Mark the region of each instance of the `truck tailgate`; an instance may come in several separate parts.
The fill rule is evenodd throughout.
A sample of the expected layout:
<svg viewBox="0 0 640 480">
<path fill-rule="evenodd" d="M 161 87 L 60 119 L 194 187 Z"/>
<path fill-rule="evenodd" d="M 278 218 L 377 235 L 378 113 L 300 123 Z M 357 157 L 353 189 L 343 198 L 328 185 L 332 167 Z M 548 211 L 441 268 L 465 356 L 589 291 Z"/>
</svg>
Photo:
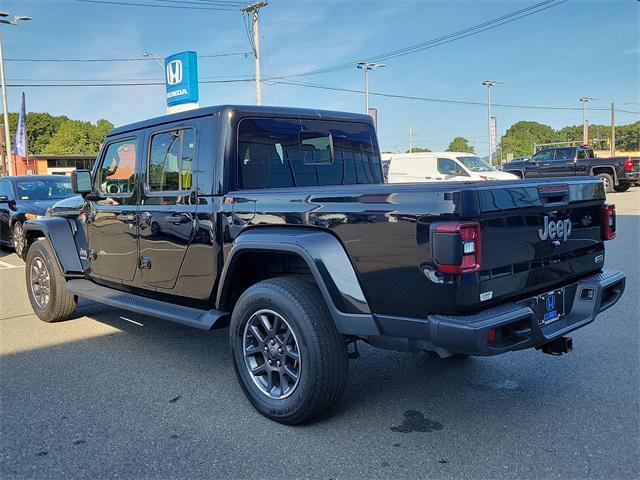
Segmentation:
<svg viewBox="0 0 640 480">
<path fill-rule="evenodd" d="M 478 273 L 481 303 L 491 304 L 507 297 L 524 295 L 548 289 L 600 270 L 604 261 L 604 245 L 602 241 L 602 213 L 604 193 L 599 182 L 582 182 L 577 184 L 558 180 L 494 189 L 482 189 L 478 191 L 482 237 L 482 268 Z"/>
</svg>

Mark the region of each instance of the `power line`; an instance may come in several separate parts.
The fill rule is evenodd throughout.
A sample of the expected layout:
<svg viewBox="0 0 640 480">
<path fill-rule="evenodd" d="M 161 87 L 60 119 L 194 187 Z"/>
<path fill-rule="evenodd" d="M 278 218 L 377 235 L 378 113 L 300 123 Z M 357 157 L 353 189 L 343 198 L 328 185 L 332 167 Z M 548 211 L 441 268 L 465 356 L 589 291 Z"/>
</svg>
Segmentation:
<svg viewBox="0 0 640 480">
<path fill-rule="evenodd" d="M 408 95 L 377 92 L 369 92 L 370 95 L 389 98 L 393 98 L 451 104 L 486 107 L 488 105 L 483 102 L 478 102 L 458 100 L 433 98 L 427 97 Z M 283 84 L 311 88 L 350 93 L 363 94 L 364 90 L 337 87 L 307 83 L 287 81 L 272 81 L 271 83 Z M 491 105 L 506 108 L 536 109 L 545 110 L 562 110 L 581 111 L 581 107 L 566 107 L 533 105 L 510 104 L 493 103 Z M 640 115 L 640 112 L 624 110 L 617 110 L 617 112 L 621 112 Z M 609 108 L 601 108 L 593 107 L 589 110 L 594 110 L 609 111 Z"/>
<path fill-rule="evenodd" d="M 210 6 L 201 6 L 203 7 L 195 6 L 169 5 L 164 5 L 140 3 L 109 0 L 74 0 L 77 2 L 97 4 L 105 4 L 127 6 L 159 8 L 183 9 L 194 10 L 202 10 L 235 11 L 238 9 L 233 8 Z"/>
<path fill-rule="evenodd" d="M 371 61 L 379 61 L 391 59 L 450 43 L 512 22 L 543 11 L 566 2 L 567 0 L 546 0 L 536 4 L 466 28 L 458 31 L 423 42 L 388 52 L 369 57 L 365 57 L 364 60 Z M 314 70 L 275 77 L 269 77 L 272 79 L 281 79 L 329 73 L 346 69 L 353 68 L 356 60 L 353 61 L 321 68 Z"/>
<path fill-rule="evenodd" d="M 218 6 L 229 7 L 233 7 L 238 9 L 244 4 L 241 2 L 232 2 L 214 1 L 202 2 L 190 0 L 146 0 L 146 1 L 166 3 L 183 5 L 184 4 L 205 5 Z"/>
<path fill-rule="evenodd" d="M 7 87 L 20 87 L 24 88 L 31 87 L 113 87 L 164 86 L 164 81 L 135 81 L 129 82 L 115 81 L 111 83 L 81 83 L 67 84 L 45 83 L 15 83 L 7 84 Z M 370 95 L 388 98 L 422 101 L 457 105 L 486 107 L 487 103 L 469 101 L 435 98 L 418 96 L 377 92 L 369 92 Z M 359 94 L 364 94 L 363 90 L 307 83 L 287 81 L 269 81 L 272 83 L 341 92 Z M 493 103 L 492 105 L 498 107 L 520 109 L 556 110 L 581 111 L 581 107 L 554 106 L 515 104 Z M 212 80 L 207 79 L 199 80 L 199 84 L 239 83 L 252 82 L 254 78 L 237 78 Z M 640 112 L 618 109 L 616 112 L 640 115 Z M 609 111 L 609 108 L 592 107 L 589 111 Z"/>
<path fill-rule="evenodd" d="M 21 59 L 13 58 L 6 58 L 4 62 L 50 62 L 55 63 L 78 62 L 119 62 L 142 61 L 142 62 L 153 61 L 153 58 L 137 57 L 131 58 L 109 58 L 105 59 L 101 58 L 25 58 Z M 211 54 L 198 55 L 198 59 L 207 58 L 212 58 L 236 56 L 248 56 L 253 54 L 250 52 L 229 52 L 231 53 Z"/>
</svg>

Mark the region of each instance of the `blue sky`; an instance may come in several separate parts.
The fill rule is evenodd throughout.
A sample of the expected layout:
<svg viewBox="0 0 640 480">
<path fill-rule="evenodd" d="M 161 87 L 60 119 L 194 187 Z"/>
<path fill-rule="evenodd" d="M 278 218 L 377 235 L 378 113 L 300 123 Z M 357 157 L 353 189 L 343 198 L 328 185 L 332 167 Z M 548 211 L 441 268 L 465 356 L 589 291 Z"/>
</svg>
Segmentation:
<svg viewBox="0 0 640 480">
<path fill-rule="evenodd" d="M 477 102 L 486 102 L 486 90 L 480 83 L 487 78 L 506 82 L 493 90 L 494 103 L 580 107 L 578 97 L 587 95 L 599 99 L 589 105 L 607 109 L 613 99 L 619 108 L 640 112 L 640 105 L 623 105 L 627 102 L 640 102 L 640 2 L 633 0 L 572 1 L 468 38 L 386 62 L 388 67 L 370 74 L 370 91 Z M 263 76 L 302 72 L 365 58 L 444 35 L 533 4 L 537 1 L 379 1 L 345 0 L 339 1 L 271 0 L 261 13 Z M 6 58 L 138 58 L 147 50 L 162 56 L 184 50 L 196 50 L 200 55 L 250 51 L 241 13 L 233 11 L 207 11 L 133 7 L 50 0 L 1 0 L 0 10 L 33 17 L 34 21 L 14 27 L 1 25 Z M 445 149 L 453 136 L 466 136 L 481 154 L 486 154 L 486 108 L 371 96 L 370 105 L 378 108 L 380 145 L 385 150 L 407 150 L 409 124 L 413 125 L 415 146 L 425 146 L 435 150 Z M 104 117 L 119 125 L 164 113 L 164 86 L 96 88 L 9 88 L 9 111 L 17 111 L 20 91 L 26 91 L 28 111 L 43 111 L 93 121 Z M 8 84 L 30 81 L 107 79 L 114 80 L 163 80 L 163 70 L 153 61 L 106 63 L 31 63 L 6 61 Z M 363 112 L 364 95 L 284 85 L 263 85 L 263 104 L 295 106 Z M 560 127 L 581 122 L 581 111 L 494 108 L 500 135 L 517 120 L 533 120 Z M 205 84 L 200 87 L 200 105 L 255 102 L 253 83 L 227 84 Z M 199 60 L 200 79 L 253 74 L 253 57 L 235 56 Z M 300 78 L 295 81 L 352 89 L 363 89 L 363 73 L 355 68 Z M 588 115 L 592 123 L 609 123 L 607 111 L 593 111 Z M 618 123 L 629 123 L 640 119 L 640 114 L 618 113 Z M 165 3 L 145 0 L 128 0 L 140 3 Z"/>
</svg>

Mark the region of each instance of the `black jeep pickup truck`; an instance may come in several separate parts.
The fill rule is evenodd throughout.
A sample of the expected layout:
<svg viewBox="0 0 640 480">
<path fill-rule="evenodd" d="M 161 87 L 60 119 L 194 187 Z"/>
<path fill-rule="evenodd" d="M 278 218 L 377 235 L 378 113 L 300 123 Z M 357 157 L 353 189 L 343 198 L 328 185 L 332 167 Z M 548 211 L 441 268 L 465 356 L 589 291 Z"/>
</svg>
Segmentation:
<svg viewBox="0 0 640 480">
<path fill-rule="evenodd" d="M 640 182 L 640 157 L 623 156 L 604 158 L 596 158 L 591 147 L 554 147 L 541 150 L 531 157 L 527 157 L 503 164 L 502 170 L 516 175 L 522 178 L 542 178 L 576 176 L 596 176 L 603 180 L 606 192 L 623 192 L 627 190 L 635 183 Z"/>
<path fill-rule="evenodd" d="M 336 402 L 346 383 L 348 358 L 357 356 L 356 341 L 400 351 L 434 351 L 442 357 L 457 355 L 492 355 L 534 347 L 555 355 L 570 351 L 571 340 L 566 334 L 593 321 L 596 315 L 615 304 L 624 292 L 625 275 L 604 269 L 604 241 L 615 237 L 615 207 L 605 204 L 605 191 L 599 179 L 579 178 L 548 181 L 440 182 L 436 184 L 385 184 L 372 118 L 362 115 L 313 110 L 223 105 L 170 115 L 114 129 L 107 137 L 92 172 L 79 170 L 72 175 L 73 188 L 85 198 L 82 214 L 70 217 L 54 216 L 25 223 L 28 244 L 26 282 L 32 309 L 46 323 L 71 318 L 78 297 L 206 330 L 229 326 L 231 356 L 243 391 L 258 411 L 276 421 L 292 425 L 313 419 Z"/>
</svg>

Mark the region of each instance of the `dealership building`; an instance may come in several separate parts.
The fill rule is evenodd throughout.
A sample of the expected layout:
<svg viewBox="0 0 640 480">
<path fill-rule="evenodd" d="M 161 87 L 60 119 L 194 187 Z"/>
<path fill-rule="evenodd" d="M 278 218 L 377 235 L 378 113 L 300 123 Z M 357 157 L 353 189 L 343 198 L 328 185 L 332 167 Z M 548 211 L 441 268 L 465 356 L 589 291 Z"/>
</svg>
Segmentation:
<svg viewBox="0 0 640 480">
<path fill-rule="evenodd" d="M 44 154 L 34 154 L 25 159 L 15 159 L 15 175 L 44 175 L 48 174 L 59 175 L 69 175 L 74 169 L 91 169 L 96 159 L 95 155 L 85 155 L 75 154 L 66 155 Z"/>
</svg>

